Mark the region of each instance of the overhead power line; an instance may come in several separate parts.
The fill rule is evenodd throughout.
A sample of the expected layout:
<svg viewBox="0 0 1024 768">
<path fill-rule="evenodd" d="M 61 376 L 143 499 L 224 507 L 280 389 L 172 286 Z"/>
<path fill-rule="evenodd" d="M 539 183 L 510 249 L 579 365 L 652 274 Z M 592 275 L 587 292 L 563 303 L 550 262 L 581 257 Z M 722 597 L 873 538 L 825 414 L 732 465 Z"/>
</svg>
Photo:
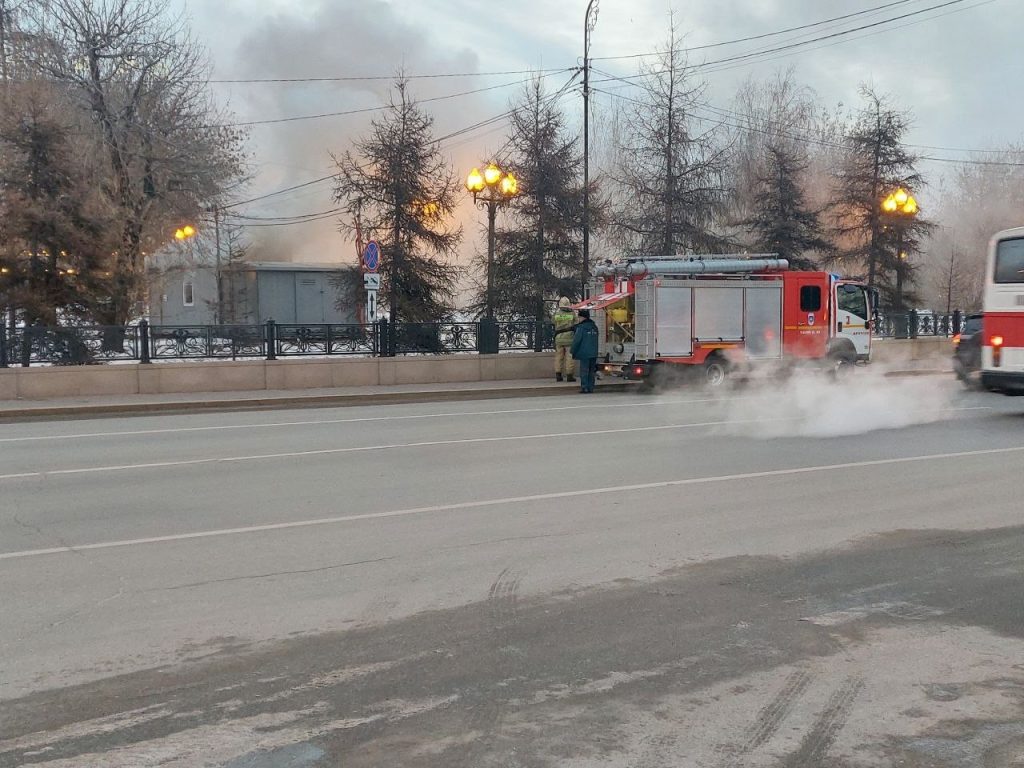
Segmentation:
<svg viewBox="0 0 1024 768">
<path fill-rule="evenodd" d="M 399 73 L 391 75 L 314 76 L 310 77 L 272 78 L 209 79 L 205 82 L 212 84 L 266 84 L 357 82 L 378 81 L 394 81 L 395 79 L 416 80 L 520 75 L 531 75 L 562 72 L 568 68 L 550 68 L 548 69 L 531 69 L 477 72 L 433 73 L 435 74 L 405 74 Z"/>
<path fill-rule="evenodd" d="M 805 143 L 831 149 L 845 149 L 846 145 L 839 142 L 827 141 L 814 136 L 776 129 L 763 129 L 750 124 L 751 116 L 716 107 L 705 103 L 698 103 L 698 106 L 711 112 L 715 117 L 709 117 L 694 110 L 690 111 L 697 119 L 742 131 L 764 135 L 781 136 Z M 920 160 L 975 166 L 1024 167 L 1024 162 L 985 160 L 943 157 L 932 155 L 921 155 Z M 617 93 L 600 89 L 594 90 L 607 95 L 647 107 L 648 103 Z M 732 122 L 727 118 L 731 116 L 740 120 L 746 120 L 747 124 Z M 920 148 L 920 145 L 906 144 L 912 148 Z M 979 150 L 986 152 L 999 152 L 1002 150 Z M 980 151 L 964 149 L 965 152 Z"/>
<path fill-rule="evenodd" d="M 751 36 L 686 48 L 687 51 L 699 51 L 770 38 L 781 35 L 828 25 L 853 18 L 872 14 L 891 9 L 897 6 L 912 2 L 919 2 L 923 0 L 894 0 L 896 1 L 855 12 L 833 17 L 815 22 Z M 657 52 L 649 52 L 625 55 L 598 57 L 593 57 L 592 61 L 607 61 L 646 58 L 657 56 Z"/>
<path fill-rule="evenodd" d="M 228 127 L 248 127 L 319 119 L 377 112 L 388 108 L 388 104 L 378 106 L 334 112 L 237 122 L 214 124 L 203 126 L 207 128 Z M 418 100 L 418 103 L 432 103 L 511 87 L 523 84 L 529 81 L 520 79 L 515 81 L 433 97 Z M 564 69 L 556 72 L 568 72 L 572 70 Z M 541 79 L 549 75 L 540 75 Z"/>
<path fill-rule="evenodd" d="M 262 218 L 233 213 L 227 210 L 326 182 L 336 178 L 336 174 L 332 173 L 324 176 L 245 200 L 222 206 L 221 210 L 226 212 L 242 226 L 248 227 L 279 226 L 323 220 L 340 212 L 341 208 L 303 215 Z M 441 144 L 488 126 L 499 124 L 506 120 L 513 114 L 514 110 L 510 109 L 499 114 L 448 133 L 432 140 L 430 144 Z M 576 69 L 568 80 L 555 92 L 544 97 L 541 103 L 548 103 L 562 98 L 568 93 L 581 73 Z M 242 223 L 249 220 L 260 223 Z"/>
<path fill-rule="evenodd" d="M 236 226 L 248 228 L 276 227 L 310 223 L 334 218 L 343 209 L 339 208 L 331 211 L 327 211 L 315 216 L 287 221 L 256 223 L 236 223 Z"/>
<path fill-rule="evenodd" d="M 412 74 L 323 76 L 250 78 L 222 78 L 205 80 L 211 84 L 274 84 L 391 81 L 399 77 L 409 80 L 437 79 L 557 73 L 567 71 L 567 68 L 549 68 L 474 72 L 459 72 Z M 921 2 L 925 0 L 894 0 L 886 4 L 810 23 L 765 33 L 686 48 L 690 51 L 699 51 L 759 40 L 836 23 L 844 20 L 873 14 L 913 2 Z M 609 61 L 654 57 L 658 53 L 648 52 L 627 55 L 592 57 L 590 61 Z"/>
<path fill-rule="evenodd" d="M 335 178 L 335 174 L 329 174 L 318 178 L 248 199 L 221 206 L 221 210 L 225 210 L 248 204 L 286 193 L 292 191 L 307 187 Z"/>
<path fill-rule="evenodd" d="M 239 220 L 259 222 L 288 222 L 329 215 L 339 212 L 342 208 L 334 208 L 329 210 L 312 213 L 304 214 L 280 216 L 253 216 L 245 214 L 239 214 L 233 213 L 229 214 L 235 219 Z"/>
<path fill-rule="evenodd" d="M 1012 150 L 1005 149 L 956 147 L 947 147 L 906 142 L 904 146 L 918 150 L 922 150 L 946 152 L 953 152 L 967 154 L 1013 154 Z M 714 113 L 739 119 L 749 121 L 753 119 L 750 115 L 723 107 L 718 107 L 706 102 L 700 102 L 700 106 Z M 782 121 L 767 119 L 768 124 L 783 125 Z M 832 144 L 830 146 L 838 147 L 840 145 Z M 932 156 L 927 159 L 937 159 Z M 775 133 L 780 133 L 776 128 Z"/>
<path fill-rule="evenodd" d="M 895 22 L 951 6 L 961 4 L 969 0 L 946 0 L 921 9 L 840 31 L 778 46 L 766 48 L 697 64 L 689 65 L 688 69 L 698 71 L 721 71 L 723 65 L 739 62 L 752 63 L 755 59 L 759 62 L 766 60 L 761 58 L 789 51 L 797 50 L 817 42 L 838 40 L 856 32 L 872 29 L 878 29 Z M 618 76 L 605 72 L 600 74 L 625 83 L 632 83 L 643 80 L 651 75 L 664 74 L 666 69 L 644 72 L 634 75 Z M 978 5 L 983 5 L 995 0 L 984 0 Z M 919 19 L 917 23 L 928 19 Z"/>
<path fill-rule="evenodd" d="M 974 166 L 1013 167 L 1024 167 L 1024 162 L 981 160 L 977 160 L 957 158 L 950 158 L 926 155 L 919 156 L 921 160 L 953 164 Z"/>
<path fill-rule="evenodd" d="M 953 8 L 944 12 L 921 18 L 917 18 L 892 26 L 869 25 L 858 29 L 848 30 L 845 34 L 868 29 L 869 31 L 835 40 L 828 40 L 828 36 L 814 39 L 790 46 L 784 46 L 779 53 L 770 54 L 770 50 L 759 52 L 756 59 L 730 62 L 726 59 L 699 65 L 705 74 L 713 74 L 733 70 L 754 63 L 762 64 L 791 56 L 797 53 L 804 53 L 864 39 L 888 32 L 892 32 L 930 21 L 936 20 L 952 14 L 966 12 L 995 2 L 998 0 L 982 0 L 974 5 Z M 885 24 L 920 13 L 941 9 L 948 3 L 888 20 Z M 809 47 L 799 47 L 824 40 L 827 42 Z M 970 0 L 956 0 L 956 2 L 967 2 Z"/>
</svg>

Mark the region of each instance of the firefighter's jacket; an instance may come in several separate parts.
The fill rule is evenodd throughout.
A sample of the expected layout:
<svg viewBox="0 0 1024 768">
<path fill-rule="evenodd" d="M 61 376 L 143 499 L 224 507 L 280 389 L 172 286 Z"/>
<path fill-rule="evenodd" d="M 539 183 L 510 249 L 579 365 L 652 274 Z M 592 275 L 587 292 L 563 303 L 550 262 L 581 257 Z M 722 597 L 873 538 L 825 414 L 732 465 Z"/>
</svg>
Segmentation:
<svg viewBox="0 0 1024 768">
<path fill-rule="evenodd" d="M 574 313 L 569 310 L 559 310 L 553 317 L 555 333 L 555 343 L 557 347 L 567 347 L 571 346 L 573 338 L 573 329 L 576 319 Z"/>
<path fill-rule="evenodd" d="M 576 326 L 572 343 L 571 352 L 573 358 L 579 361 L 598 357 L 598 328 L 592 319 L 585 319 Z"/>
</svg>

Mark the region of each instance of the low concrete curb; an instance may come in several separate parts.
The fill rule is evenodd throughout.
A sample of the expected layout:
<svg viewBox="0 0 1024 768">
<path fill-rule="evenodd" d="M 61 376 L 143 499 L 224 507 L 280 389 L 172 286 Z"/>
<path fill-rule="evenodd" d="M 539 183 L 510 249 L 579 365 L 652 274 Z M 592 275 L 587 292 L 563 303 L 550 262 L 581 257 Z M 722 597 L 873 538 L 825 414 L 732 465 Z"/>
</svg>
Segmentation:
<svg viewBox="0 0 1024 768">
<path fill-rule="evenodd" d="M 955 373 L 951 367 L 947 369 L 917 369 L 898 371 L 890 371 L 883 374 L 887 377 L 917 377 L 924 376 L 953 375 Z"/>
<path fill-rule="evenodd" d="M 125 416 L 247 410 L 266 410 L 309 407 L 347 407 L 534 397 L 578 394 L 578 388 L 573 386 L 537 386 L 529 387 L 487 388 L 475 390 L 464 389 L 332 395 L 281 396 L 277 397 L 249 397 L 233 399 L 163 401 L 95 404 L 27 405 L 11 408 L 0 408 L 0 423 L 40 419 L 97 417 L 102 416 Z M 616 382 L 598 385 L 600 391 L 624 391 L 636 387 L 635 383 Z"/>
<path fill-rule="evenodd" d="M 34 420 L 192 413 L 199 412 L 223 412 L 245 410 L 269 410 L 289 408 L 347 407 L 538 397 L 577 394 L 576 386 L 547 386 L 515 386 L 490 388 L 332 394 L 316 395 L 248 396 L 231 399 L 222 398 L 140 401 L 136 402 L 53 404 L 18 403 L 16 407 L 6 407 L 0 402 L 0 423 Z M 952 369 L 929 368 L 886 371 L 883 376 L 897 378 L 953 375 Z M 640 388 L 637 382 L 606 382 L 598 385 L 600 392 L 622 392 Z"/>
</svg>

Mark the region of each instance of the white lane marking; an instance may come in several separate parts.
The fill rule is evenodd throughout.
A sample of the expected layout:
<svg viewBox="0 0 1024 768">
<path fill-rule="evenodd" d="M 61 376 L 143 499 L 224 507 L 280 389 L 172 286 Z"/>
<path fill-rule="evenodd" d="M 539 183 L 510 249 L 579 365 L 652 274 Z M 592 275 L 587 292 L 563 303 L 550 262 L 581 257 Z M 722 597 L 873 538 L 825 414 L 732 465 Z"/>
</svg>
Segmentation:
<svg viewBox="0 0 1024 768">
<path fill-rule="evenodd" d="M 732 402 L 754 398 L 750 396 L 728 398 L 678 399 L 645 402 L 612 403 L 484 411 L 468 411 L 440 413 L 381 416 L 265 423 L 146 429 L 142 430 L 115 431 L 58 435 L 27 436 L 0 438 L 0 443 L 7 443 L 148 435 L 271 428 L 371 422 L 413 420 L 453 417 L 467 417 L 594 409 L 654 407 L 675 404 L 700 404 L 718 402 Z"/>
<path fill-rule="evenodd" d="M 0 560 L 28 558 L 54 554 L 78 552 L 264 532 L 442 512 L 529 503 L 543 501 L 688 486 L 816 473 L 981 456 L 1014 454 L 1024 452 L 1024 446 L 976 450 L 810 466 L 673 480 L 481 500 L 368 513 L 232 528 L 211 530 L 152 537 L 0 553 Z"/>
<path fill-rule="evenodd" d="M 0 481 L 8 480 L 135 470 L 264 460 L 312 456 L 466 444 L 531 440 L 671 430 L 679 430 L 705 427 L 801 421 L 801 417 L 782 417 L 778 418 L 723 420 L 691 423 L 569 432 L 453 439 L 449 440 L 385 444 L 237 456 L 151 462 L 132 464 L 48 470 L 35 472 L 25 472 L 0 475 Z M 940 409 L 940 413 L 968 410 L 986 410 L 990 408 L 982 406 Z"/>
<path fill-rule="evenodd" d="M 320 449 L 226 457 L 219 457 L 65 469 L 0 475 L 0 481 L 4 480 L 107 472 L 224 463 L 230 463 L 310 456 L 454 445 L 546 439 L 685 429 L 736 424 L 793 420 L 789 419 L 749 419 L 745 420 L 717 421 L 582 431 L 470 438 Z"/>
<path fill-rule="evenodd" d="M 725 403 L 759 399 L 757 395 L 750 396 L 657 400 L 648 402 L 607 403 L 584 405 L 481 411 L 466 411 L 390 416 L 382 416 L 245 424 L 213 425 L 194 427 L 157 428 L 151 429 L 68 434 L 64 435 L 41 435 L 0 438 L 0 444 L 9 443 L 133 436 L 274 428 L 297 426 L 307 426 L 431 419 L 451 417 L 466 417 L 565 411 L 588 409 L 635 408 L 658 407 L 677 404 Z M 993 410 L 993 406 L 971 406 L 943 409 L 949 411 Z"/>
</svg>

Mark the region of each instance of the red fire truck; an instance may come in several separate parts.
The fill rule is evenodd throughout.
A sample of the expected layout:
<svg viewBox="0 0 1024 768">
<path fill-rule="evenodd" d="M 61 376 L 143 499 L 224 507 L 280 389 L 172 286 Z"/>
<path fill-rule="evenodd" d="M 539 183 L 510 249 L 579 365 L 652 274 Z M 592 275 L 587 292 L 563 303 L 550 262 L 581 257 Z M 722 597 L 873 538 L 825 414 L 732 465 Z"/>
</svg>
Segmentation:
<svg viewBox="0 0 1024 768">
<path fill-rule="evenodd" d="M 857 363 L 870 361 L 874 291 L 862 284 L 830 273 L 789 271 L 787 261 L 770 254 L 753 256 L 677 257 L 636 259 L 600 264 L 594 271 L 596 278 L 589 298 L 575 307 L 588 309 L 601 331 L 598 370 L 629 379 L 657 383 L 695 372 L 710 386 L 720 386 L 730 374 L 769 364 L 788 367 L 797 362 L 817 361 L 838 373 Z"/>
</svg>

